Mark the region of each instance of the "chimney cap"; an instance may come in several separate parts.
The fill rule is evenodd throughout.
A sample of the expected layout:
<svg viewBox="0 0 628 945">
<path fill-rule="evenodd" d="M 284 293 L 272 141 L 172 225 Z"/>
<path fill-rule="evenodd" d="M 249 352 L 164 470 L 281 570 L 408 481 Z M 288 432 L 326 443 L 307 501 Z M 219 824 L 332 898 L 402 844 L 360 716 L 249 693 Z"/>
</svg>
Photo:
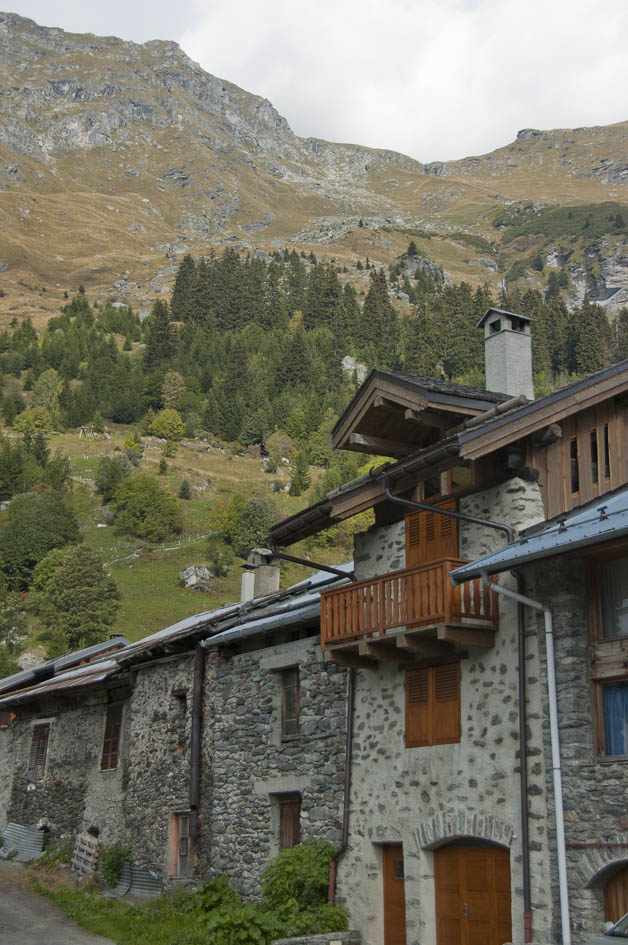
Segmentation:
<svg viewBox="0 0 628 945">
<path fill-rule="evenodd" d="M 523 315 L 494 307 L 490 307 L 478 322 L 476 326 L 477 328 L 481 327 L 490 316 L 495 315 L 503 315 L 516 318 L 526 322 L 531 322 L 532 320 L 531 316 Z"/>
</svg>

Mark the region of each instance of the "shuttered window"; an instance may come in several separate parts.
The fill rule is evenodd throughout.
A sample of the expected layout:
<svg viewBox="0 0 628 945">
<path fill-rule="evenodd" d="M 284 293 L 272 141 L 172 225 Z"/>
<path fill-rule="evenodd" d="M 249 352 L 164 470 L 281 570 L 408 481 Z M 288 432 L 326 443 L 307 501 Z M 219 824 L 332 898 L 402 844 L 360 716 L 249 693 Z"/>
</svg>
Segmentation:
<svg viewBox="0 0 628 945">
<path fill-rule="evenodd" d="M 44 779 L 49 738 L 50 728 L 50 722 L 33 725 L 31 747 L 28 768 L 28 776 L 30 781 L 41 781 Z"/>
<path fill-rule="evenodd" d="M 118 764 L 120 737 L 123 707 L 122 704 L 108 706 L 106 712 L 105 728 L 101 764 L 101 769 L 105 770 L 116 768 Z"/>
<path fill-rule="evenodd" d="M 285 849 L 290 848 L 300 843 L 300 828 L 301 794 L 291 794 L 279 796 L 280 828 L 280 849 Z"/>
<path fill-rule="evenodd" d="M 419 747 L 460 742 L 460 671 L 458 662 L 439 666 L 410 670 L 406 674 L 406 747 Z"/>
<path fill-rule="evenodd" d="M 282 738 L 291 738 L 299 735 L 299 709 L 300 699 L 299 676 L 298 668 L 285 669 L 282 673 Z"/>
<path fill-rule="evenodd" d="M 440 514 L 436 512 L 420 511 L 406 517 L 406 567 L 412 567 L 442 558 L 458 556 L 458 533 L 457 520 Z M 456 511 L 456 503 L 454 499 L 439 503 L 439 508 Z"/>
</svg>

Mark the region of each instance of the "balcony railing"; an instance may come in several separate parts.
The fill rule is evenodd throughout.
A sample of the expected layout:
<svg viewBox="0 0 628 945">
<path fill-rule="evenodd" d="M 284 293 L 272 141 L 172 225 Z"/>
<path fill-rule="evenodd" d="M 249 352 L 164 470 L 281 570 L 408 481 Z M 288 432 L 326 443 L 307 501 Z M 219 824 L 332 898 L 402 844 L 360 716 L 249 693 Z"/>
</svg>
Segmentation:
<svg viewBox="0 0 628 945">
<path fill-rule="evenodd" d="M 484 586 L 479 578 L 454 588 L 449 579 L 450 571 L 467 562 L 461 559 L 445 558 L 412 568 L 389 573 L 383 576 L 359 582 L 321 594 L 321 642 L 323 647 L 360 640 L 366 640 L 375 634 L 379 636 L 389 630 L 400 627 L 415 628 L 444 625 L 473 628 L 496 629 L 498 618 L 497 594 Z"/>
</svg>

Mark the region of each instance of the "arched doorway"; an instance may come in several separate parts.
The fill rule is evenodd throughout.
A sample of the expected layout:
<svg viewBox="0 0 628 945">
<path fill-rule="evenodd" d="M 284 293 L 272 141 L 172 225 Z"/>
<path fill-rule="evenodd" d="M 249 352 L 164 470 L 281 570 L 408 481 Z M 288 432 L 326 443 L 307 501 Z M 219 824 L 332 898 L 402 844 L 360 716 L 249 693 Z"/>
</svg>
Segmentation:
<svg viewBox="0 0 628 945">
<path fill-rule="evenodd" d="M 512 940 L 509 849 L 494 845 L 469 842 L 455 842 L 434 851 L 437 945 L 501 945 Z"/>
<path fill-rule="evenodd" d="M 625 914 L 628 913 L 628 865 L 626 865 L 613 875 L 604 888 L 604 900 L 605 920 L 615 922 Z"/>
</svg>

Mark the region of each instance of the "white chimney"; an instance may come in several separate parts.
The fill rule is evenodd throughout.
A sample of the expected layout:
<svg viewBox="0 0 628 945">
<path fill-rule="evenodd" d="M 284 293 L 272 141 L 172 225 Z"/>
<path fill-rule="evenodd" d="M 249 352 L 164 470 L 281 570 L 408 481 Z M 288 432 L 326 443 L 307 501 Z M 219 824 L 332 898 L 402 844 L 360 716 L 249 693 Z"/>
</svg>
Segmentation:
<svg viewBox="0 0 628 945">
<path fill-rule="evenodd" d="M 531 344 L 531 321 L 529 317 L 490 307 L 476 327 L 484 326 L 486 390 L 507 394 L 514 397 L 523 394 L 531 400 L 534 399 Z"/>
</svg>

